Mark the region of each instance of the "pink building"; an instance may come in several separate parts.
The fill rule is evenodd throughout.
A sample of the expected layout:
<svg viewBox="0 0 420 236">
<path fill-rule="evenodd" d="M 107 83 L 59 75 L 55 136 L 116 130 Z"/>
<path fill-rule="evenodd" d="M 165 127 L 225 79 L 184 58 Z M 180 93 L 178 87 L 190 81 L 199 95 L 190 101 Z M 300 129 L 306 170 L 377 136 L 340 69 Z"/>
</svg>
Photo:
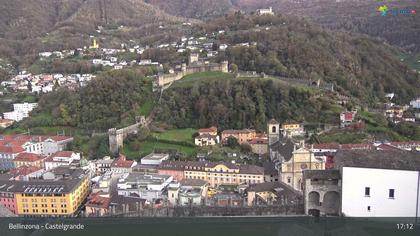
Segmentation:
<svg viewBox="0 0 420 236">
<path fill-rule="evenodd" d="M 14 191 L 15 186 L 13 181 L 6 180 L 8 181 L 0 181 L 0 205 L 1 205 L 9 210 L 11 213 L 16 214 L 17 214 L 17 206 Z"/>
</svg>

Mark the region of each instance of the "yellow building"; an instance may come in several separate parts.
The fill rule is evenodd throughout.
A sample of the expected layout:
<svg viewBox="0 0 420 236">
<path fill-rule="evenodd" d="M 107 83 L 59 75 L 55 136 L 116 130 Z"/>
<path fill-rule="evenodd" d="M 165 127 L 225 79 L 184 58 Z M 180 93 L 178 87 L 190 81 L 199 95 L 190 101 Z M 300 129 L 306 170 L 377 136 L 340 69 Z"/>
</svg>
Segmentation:
<svg viewBox="0 0 420 236">
<path fill-rule="evenodd" d="M 283 123 L 282 126 L 283 136 L 291 137 L 296 136 L 300 136 L 305 134 L 305 131 L 303 125 L 298 123 Z"/>
<path fill-rule="evenodd" d="M 249 184 L 264 183 L 264 168 L 258 166 L 250 165 L 238 165 L 227 163 L 218 163 L 200 162 L 196 162 L 191 165 L 186 165 L 184 168 L 184 175 L 186 179 L 199 179 L 207 181 L 211 187 L 215 187 L 221 185 L 230 185 Z"/>
<path fill-rule="evenodd" d="M 71 216 L 75 214 L 88 195 L 90 190 L 90 181 L 87 175 L 80 169 L 72 169 L 68 167 L 58 167 L 56 173 L 47 172 L 42 179 L 16 182 L 15 194 L 17 209 L 17 214 L 21 216 Z"/>
<path fill-rule="evenodd" d="M 97 43 L 96 39 L 93 39 L 92 44 L 89 48 L 92 49 L 98 49 L 99 47 L 99 43 Z"/>
<path fill-rule="evenodd" d="M 18 168 L 22 166 L 34 166 L 40 168 L 44 168 L 44 162 L 46 158 L 43 156 L 37 154 L 24 152 L 19 154 L 13 159 L 14 167 L 17 168 Z"/>
<path fill-rule="evenodd" d="M 302 191 L 303 187 L 303 170 L 325 170 L 325 160 L 320 157 L 315 157 L 314 153 L 308 149 L 304 148 L 304 144 L 301 148 L 293 151 L 292 157 L 288 160 L 284 161 L 281 165 L 280 173 L 280 177 L 281 181 L 291 186 L 296 190 Z"/>
</svg>

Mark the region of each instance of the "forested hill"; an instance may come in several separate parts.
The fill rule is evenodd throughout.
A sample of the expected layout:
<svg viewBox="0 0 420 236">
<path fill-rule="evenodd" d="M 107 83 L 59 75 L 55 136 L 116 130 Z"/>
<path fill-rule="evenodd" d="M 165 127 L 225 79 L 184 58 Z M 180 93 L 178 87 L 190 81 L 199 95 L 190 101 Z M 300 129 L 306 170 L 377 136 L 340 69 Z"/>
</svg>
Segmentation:
<svg viewBox="0 0 420 236">
<path fill-rule="evenodd" d="M 220 56 L 220 60 L 227 59 L 232 63 L 237 64 L 241 70 L 254 71 L 283 76 L 325 81 L 335 83 L 342 93 L 355 96 L 368 103 L 374 103 L 384 98 L 385 92 L 395 92 L 399 97 L 400 101 L 405 102 L 419 95 L 420 88 L 419 75 L 411 71 L 396 56 L 398 50 L 379 41 L 363 36 L 331 31 L 312 24 L 304 20 L 291 17 L 276 16 L 252 17 L 237 13 L 210 22 L 204 26 L 204 31 L 211 32 L 222 29 L 227 31 L 226 35 L 219 37 L 221 43 L 227 42 L 233 45 L 237 45 L 250 42 L 251 46 L 237 46 L 229 47 L 225 54 Z"/>
<path fill-rule="evenodd" d="M 144 0 L 144 1 L 161 9 L 168 13 L 173 15 L 186 17 L 206 20 L 222 16 L 230 11 L 233 11 L 233 5 L 231 0 L 168 0 Z"/>
<path fill-rule="evenodd" d="M 47 51 L 69 49 L 86 46 L 91 43 L 90 35 L 98 35 L 97 31 L 98 27 L 113 30 L 125 25 L 124 31 L 114 32 L 104 41 L 108 43 L 121 37 L 139 38 L 146 34 L 150 36 L 162 23 L 178 23 L 184 20 L 166 13 L 151 5 L 139 0 L 0 0 L 0 57 L 15 59 L 14 64 L 32 55 L 44 50 Z M 101 38 L 106 37 L 101 34 Z"/>
<path fill-rule="evenodd" d="M 87 132 L 98 131 L 102 132 L 114 127 L 120 127 L 133 124 L 136 116 L 148 114 L 153 106 L 152 83 L 151 79 L 144 76 L 149 72 L 142 70 L 120 70 L 103 73 L 97 78 L 91 81 L 87 86 L 73 91 L 63 88 L 42 96 L 39 102 L 39 108 L 32 113 L 30 118 L 24 120 L 20 125 L 21 128 L 36 127 L 46 127 L 63 126 L 79 128 Z"/>
<path fill-rule="evenodd" d="M 167 90 L 163 94 L 162 101 L 157 110 L 157 118 L 161 121 L 177 127 L 207 127 L 212 125 L 216 125 L 221 129 L 231 129 L 254 128 L 264 131 L 268 121 L 274 117 L 283 122 L 288 120 L 305 121 L 315 124 L 320 121 L 327 123 L 337 123 L 338 119 L 337 106 L 327 97 L 318 97 L 319 94 L 308 88 L 287 86 L 278 80 L 249 78 L 230 79 L 225 76 L 220 76 L 216 79 L 203 79 L 186 86 L 175 86 Z"/>
<path fill-rule="evenodd" d="M 277 14 L 280 14 L 304 17 L 311 21 L 335 30 L 342 30 L 352 32 L 364 33 L 373 37 L 380 37 L 393 45 L 400 46 L 408 50 L 420 52 L 420 13 L 420 1 L 416 0 L 343 0 L 339 1 L 331 0 L 314 0 L 306 1 L 284 0 L 235 0 L 235 6 L 240 9 L 248 12 L 252 12 L 259 8 L 265 8 L 272 7 Z M 377 10 L 378 6 L 387 5 L 388 9 L 407 10 L 416 10 L 418 14 L 404 14 L 381 16 Z"/>
</svg>

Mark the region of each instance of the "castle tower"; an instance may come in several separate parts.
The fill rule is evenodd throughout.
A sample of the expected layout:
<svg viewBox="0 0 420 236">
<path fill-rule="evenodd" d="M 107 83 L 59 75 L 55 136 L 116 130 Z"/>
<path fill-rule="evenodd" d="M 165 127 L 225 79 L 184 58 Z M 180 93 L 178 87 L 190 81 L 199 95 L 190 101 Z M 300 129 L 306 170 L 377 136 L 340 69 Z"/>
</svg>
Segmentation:
<svg viewBox="0 0 420 236">
<path fill-rule="evenodd" d="M 228 65 L 229 64 L 228 61 L 222 61 L 221 64 L 221 71 L 225 73 L 228 73 L 229 72 Z"/>
<path fill-rule="evenodd" d="M 189 60 L 189 64 L 191 64 L 197 62 L 198 62 L 199 58 L 199 54 L 197 53 L 190 53 Z"/>
<path fill-rule="evenodd" d="M 113 128 L 108 130 L 109 140 L 109 147 L 111 155 L 114 156 L 118 155 L 119 149 L 117 138 L 117 132 L 116 128 Z"/>
<path fill-rule="evenodd" d="M 267 126 L 268 126 L 268 131 L 269 145 L 270 145 L 278 141 L 279 141 L 280 137 L 280 123 L 275 120 L 276 119 L 271 119 L 273 120 L 270 120 Z"/>
</svg>

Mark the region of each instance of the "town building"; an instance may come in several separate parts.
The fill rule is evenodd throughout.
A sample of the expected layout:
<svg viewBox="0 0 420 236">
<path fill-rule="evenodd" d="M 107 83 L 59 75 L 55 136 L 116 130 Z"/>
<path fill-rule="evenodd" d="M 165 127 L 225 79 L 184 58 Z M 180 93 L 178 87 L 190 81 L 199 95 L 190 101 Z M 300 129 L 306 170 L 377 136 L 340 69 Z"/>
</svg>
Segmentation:
<svg viewBox="0 0 420 236">
<path fill-rule="evenodd" d="M 6 173 L 11 176 L 10 180 L 23 180 L 27 181 L 31 179 L 40 178 L 44 172 L 44 169 L 40 167 L 34 166 L 28 166 L 24 165 L 10 170 Z"/>
<path fill-rule="evenodd" d="M 133 160 L 128 160 L 127 161 L 126 156 L 120 154 L 118 158 L 114 159 L 114 160 L 111 165 L 111 172 L 117 174 L 129 173 L 132 172 L 132 168 L 137 165 L 137 162 Z"/>
<path fill-rule="evenodd" d="M 169 203 L 173 206 L 177 206 L 204 205 L 207 197 L 208 184 L 206 181 L 197 179 L 186 179 L 179 182 L 175 182 L 170 184 L 168 190 L 168 199 Z"/>
<path fill-rule="evenodd" d="M 98 174 L 103 174 L 111 171 L 111 166 L 114 160 L 111 157 L 107 156 L 106 156 L 101 159 L 95 161 L 95 166 L 97 175 Z"/>
<path fill-rule="evenodd" d="M 49 157 L 45 159 L 44 163 L 45 165 L 45 169 L 48 170 L 53 169 L 60 166 L 65 166 L 76 165 L 80 163 L 81 157 L 80 153 L 78 153 L 71 151 L 58 151 Z"/>
<path fill-rule="evenodd" d="M 345 111 L 345 112 L 340 113 L 340 127 L 344 128 L 345 127 L 352 124 L 354 122 L 356 114 L 356 112 L 349 111 Z"/>
<path fill-rule="evenodd" d="M 253 153 L 261 155 L 264 155 L 268 153 L 268 149 L 269 139 L 265 137 L 261 137 L 263 138 L 255 138 L 250 141 L 249 144 L 251 147 Z"/>
<path fill-rule="evenodd" d="M 146 156 L 141 159 L 141 164 L 144 165 L 156 165 L 156 166 L 161 164 L 163 162 L 161 161 L 168 160 L 169 158 L 169 154 L 165 153 L 152 153 Z"/>
<path fill-rule="evenodd" d="M 18 213 L 15 195 L 14 188 L 15 190 L 15 186 L 13 181 L 9 181 L 8 177 L 4 176 L 0 176 L 0 205 L 4 207 L 10 211 L 13 215 L 17 215 Z"/>
<path fill-rule="evenodd" d="M 212 146 L 217 144 L 220 142 L 217 129 L 216 127 L 209 127 L 211 128 L 199 129 L 198 134 L 200 134 L 196 137 L 195 138 L 195 145 L 198 146 Z"/>
<path fill-rule="evenodd" d="M 281 128 L 284 137 L 290 137 L 301 136 L 305 135 L 305 131 L 303 125 L 298 123 L 291 122 L 287 122 L 287 123 L 282 124 Z"/>
<path fill-rule="evenodd" d="M 261 205 L 295 205 L 301 202 L 302 198 L 302 194 L 298 191 L 294 190 L 293 188 L 286 184 L 281 182 L 265 182 L 267 183 L 251 184 L 247 189 L 248 196 L 247 201 L 248 206 Z"/>
<path fill-rule="evenodd" d="M 256 131 L 253 129 L 244 129 L 242 130 L 226 130 L 222 132 L 222 142 L 223 144 L 227 144 L 229 138 L 235 138 L 238 142 L 240 144 L 248 143 L 249 142 L 257 136 Z"/>
<path fill-rule="evenodd" d="M 251 165 L 237 165 L 229 163 L 201 162 L 195 162 L 187 161 L 189 162 L 177 161 L 165 161 L 159 166 L 158 170 L 159 174 L 171 174 L 180 181 L 184 179 L 198 179 L 205 180 L 212 187 L 223 185 L 255 184 L 264 182 L 264 168 L 262 167 Z"/>
<path fill-rule="evenodd" d="M 385 151 L 371 150 L 339 150 L 333 159 L 333 169 L 305 171 L 304 175 L 305 181 L 304 193 L 305 201 L 305 210 L 306 214 L 320 215 L 340 215 L 350 217 L 416 217 L 420 209 L 419 203 L 420 189 L 419 181 L 420 171 L 420 161 L 418 153 L 412 151 L 390 150 Z"/>
<path fill-rule="evenodd" d="M 274 13 L 272 7 L 267 8 L 269 9 L 259 9 L 256 11 L 257 15 L 274 15 Z"/>
<path fill-rule="evenodd" d="M 42 155 L 32 153 L 22 152 L 23 153 L 19 153 L 13 160 L 14 166 L 16 168 L 23 166 L 33 166 L 41 168 L 44 168 L 44 162 L 46 158 L 45 156 L 40 156 Z"/>
<path fill-rule="evenodd" d="M 10 169 L 14 167 L 13 160 L 19 154 L 24 152 L 37 154 L 41 155 L 48 156 L 55 152 L 63 150 L 66 148 L 67 144 L 73 141 L 73 137 L 63 136 L 44 136 L 22 135 L 0 135 L 0 170 L 6 170 Z"/>
<path fill-rule="evenodd" d="M 185 179 L 184 171 L 185 167 L 191 163 L 193 162 L 181 161 L 171 161 L 167 160 L 169 161 L 164 161 L 159 165 L 158 169 L 158 173 L 161 175 L 168 175 L 173 176 L 174 180 L 178 181 L 178 182 L 183 180 L 184 179 Z"/>
<path fill-rule="evenodd" d="M 420 109 L 420 97 L 411 101 L 410 102 L 410 106 L 415 109 Z"/>
<path fill-rule="evenodd" d="M 129 197 L 134 197 L 144 199 L 152 203 L 165 198 L 165 192 L 169 184 L 173 181 L 173 177 L 168 175 L 157 175 L 155 174 L 145 175 L 137 173 L 126 173 L 119 179 L 117 185 L 118 195 Z"/>
<path fill-rule="evenodd" d="M 262 163 L 264 169 L 264 173 L 265 177 L 264 178 L 264 182 L 275 182 L 279 181 L 279 171 L 277 168 L 277 167 L 276 163 L 269 161 L 267 161 Z"/>
<path fill-rule="evenodd" d="M 288 160 L 284 160 L 281 164 L 280 173 L 280 177 L 281 181 L 291 186 L 296 190 L 301 191 L 303 190 L 303 170 L 321 170 L 325 169 L 325 158 L 315 156 L 313 152 L 306 148 L 302 144 L 302 147 L 294 150 L 290 159 Z"/>
<path fill-rule="evenodd" d="M 17 122 L 22 120 L 25 118 L 29 117 L 29 113 L 35 108 L 36 108 L 38 104 L 36 103 L 15 103 L 17 104 L 13 104 L 14 110 L 11 112 L 7 112 L 3 113 L 3 115 L 4 119 L 13 120 Z"/>
<path fill-rule="evenodd" d="M 341 203 L 339 199 L 341 195 L 341 178 L 339 170 L 330 169 L 332 170 L 305 170 L 303 175 L 304 181 L 304 189 L 303 193 L 304 199 L 305 214 L 318 216 L 321 215 L 339 215 L 341 212 Z"/>
<path fill-rule="evenodd" d="M 110 214 L 110 210 L 111 198 L 102 196 L 98 191 L 97 193 L 93 193 L 89 196 L 86 204 L 84 205 L 86 206 L 85 215 L 88 217 L 100 217 L 107 216 Z"/>
<path fill-rule="evenodd" d="M 89 193 L 90 185 L 89 177 L 80 169 L 75 169 L 67 167 L 59 167 L 46 173 L 44 173 L 42 179 L 32 179 L 28 181 L 1 181 L 0 185 L 13 183 L 11 188 L 9 190 L 13 192 L 15 196 L 16 207 L 18 216 L 72 216 L 78 213 L 83 202 Z"/>
<path fill-rule="evenodd" d="M 420 191 L 419 179 L 420 173 L 420 159 L 418 153 L 402 151 L 340 151 L 334 158 L 335 168 L 340 170 L 342 180 L 341 199 L 341 211 L 344 216 L 355 217 L 416 217 L 420 209 L 419 201 Z"/>
</svg>

